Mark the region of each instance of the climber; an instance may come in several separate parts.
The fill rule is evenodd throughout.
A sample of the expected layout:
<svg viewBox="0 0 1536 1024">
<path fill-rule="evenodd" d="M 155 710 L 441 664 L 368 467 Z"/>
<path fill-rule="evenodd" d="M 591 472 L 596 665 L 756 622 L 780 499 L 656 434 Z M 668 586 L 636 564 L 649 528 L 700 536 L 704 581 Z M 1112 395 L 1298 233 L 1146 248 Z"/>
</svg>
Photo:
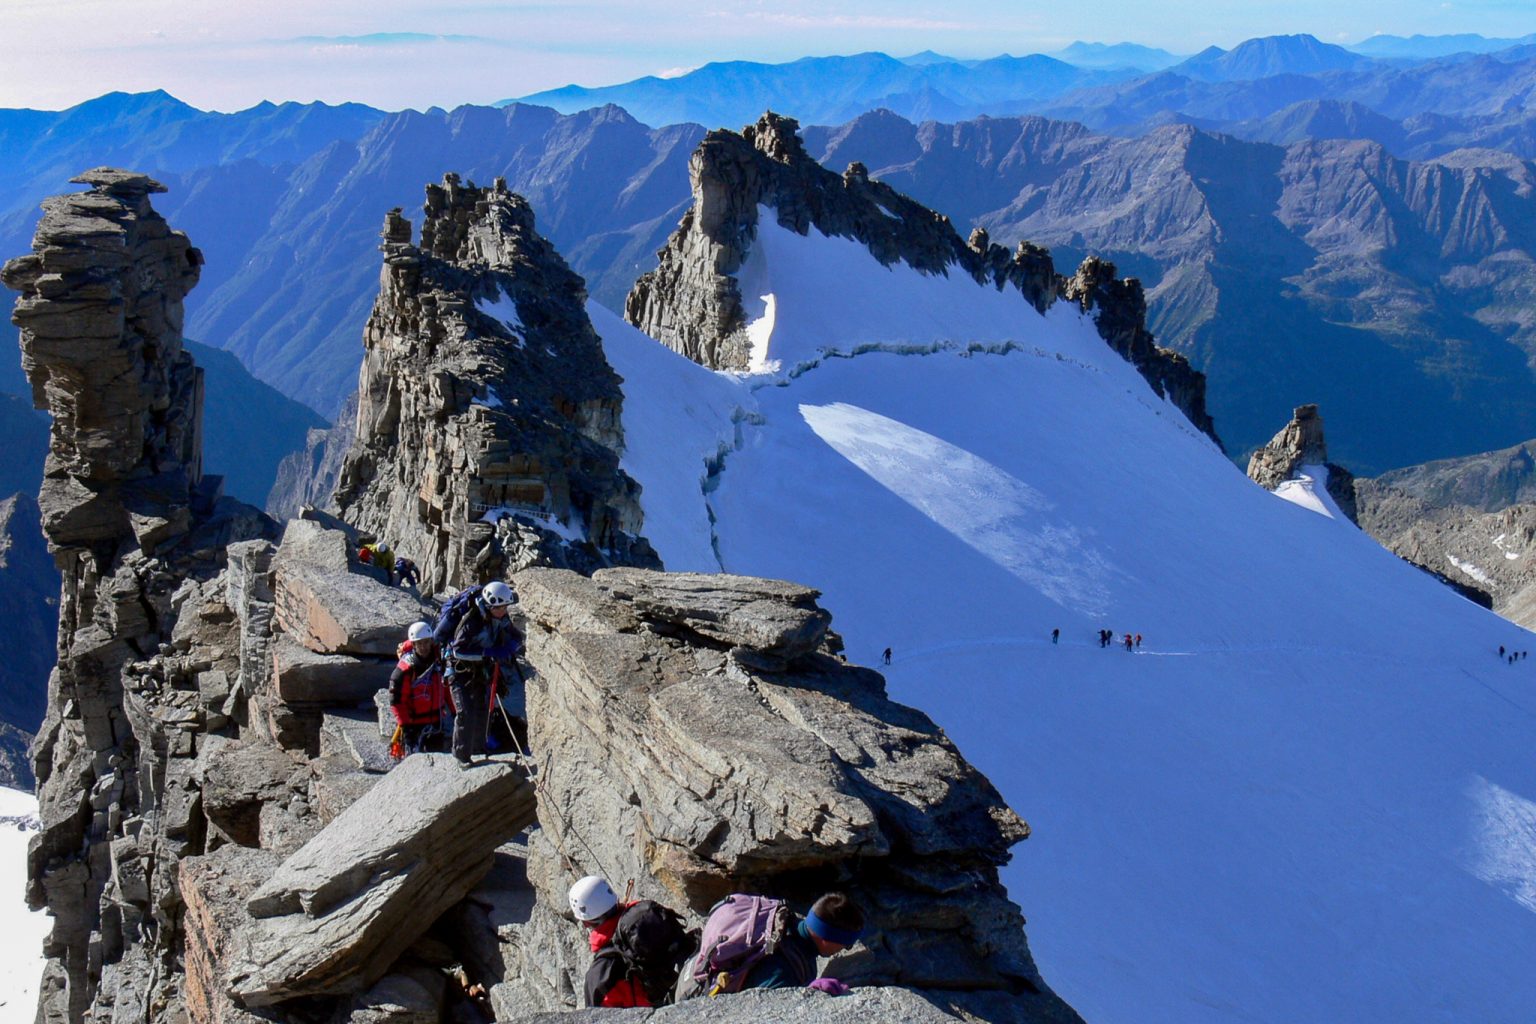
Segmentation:
<svg viewBox="0 0 1536 1024">
<path fill-rule="evenodd" d="M 884 649 L 882 656 L 882 663 L 885 665 L 890 665 L 892 660 L 892 649 L 888 647 Z"/>
<path fill-rule="evenodd" d="M 1123 636 L 1123 644 L 1126 651 L 1132 651 L 1133 647 L 1133 638 L 1131 634 L 1128 633 Z"/>
<path fill-rule="evenodd" d="M 1059 628 L 1054 628 L 1051 632 L 1051 640 L 1053 645 L 1058 644 L 1059 640 L 1060 630 Z"/>
<path fill-rule="evenodd" d="M 861 908 L 845 893 L 833 892 L 821 896 L 802 919 L 779 900 L 737 893 L 716 904 L 704 926 L 699 951 L 682 966 L 676 993 L 677 1000 L 754 988 L 811 987 L 835 996 L 849 993 L 849 987 L 835 978 L 817 978 L 817 957 L 831 957 L 853 946 L 862 934 L 866 918 Z M 741 951 L 727 962 L 720 961 L 713 951 L 726 950 Z M 778 944 L 771 954 L 765 950 L 776 938 Z"/>
<path fill-rule="evenodd" d="M 514 598 L 512 589 L 503 581 L 492 581 L 473 594 L 457 623 L 449 650 L 450 663 L 449 688 L 458 713 L 455 717 L 452 748 L 454 756 L 462 763 L 469 763 L 475 754 L 483 754 L 492 690 L 499 663 L 511 662 L 521 649 L 523 637 L 508 617 Z"/>
<path fill-rule="evenodd" d="M 393 584 L 394 580 L 395 557 L 387 543 L 381 540 L 365 543 L 359 548 L 357 556 L 360 563 L 374 566 L 384 571 L 387 581 Z"/>
<path fill-rule="evenodd" d="M 395 569 L 399 584 L 414 590 L 419 584 L 419 570 L 413 560 L 404 556 L 399 556 L 395 563 Z"/>
<path fill-rule="evenodd" d="M 567 900 L 576 919 L 588 929 L 588 941 L 594 957 L 585 977 L 584 990 L 588 1007 L 649 1007 L 667 1003 L 676 981 L 680 962 L 696 949 L 695 935 L 686 931 L 681 916 L 654 901 L 621 902 L 606 880 L 598 876 L 586 876 L 570 888 Z"/>
<path fill-rule="evenodd" d="M 398 747 L 401 756 L 408 752 L 417 752 L 427 749 L 442 750 L 444 713 L 452 714 L 453 707 L 444 680 L 430 623 L 415 622 L 409 629 L 407 641 L 398 648 L 399 660 L 389 680 L 390 707 L 397 723 Z M 395 754 L 397 744 L 391 743 L 391 754 Z"/>
</svg>

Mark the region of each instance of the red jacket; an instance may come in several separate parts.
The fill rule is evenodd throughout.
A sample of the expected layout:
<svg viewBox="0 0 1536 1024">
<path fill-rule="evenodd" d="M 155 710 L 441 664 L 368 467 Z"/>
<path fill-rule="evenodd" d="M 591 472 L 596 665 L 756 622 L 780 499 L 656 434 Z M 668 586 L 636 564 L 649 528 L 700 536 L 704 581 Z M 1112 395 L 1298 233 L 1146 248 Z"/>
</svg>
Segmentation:
<svg viewBox="0 0 1536 1024">
<path fill-rule="evenodd" d="M 452 709 L 452 701 L 437 659 L 425 666 L 418 665 L 413 654 L 413 644 L 408 640 L 401 648 L 399 661 L 390 679 L 390 703 L 398 723 L 408 726 L 438 724 L 444 706 Z"/>
<path fill-rule="evenodd" d="M 639 980 L 627 976 L 622 959 L 615 953 L 596 956 L 588 972 L 586 984 L 589 1005 L 604 1007 L 648 1007 L 653 1006 Z M 600 954 L 610 942 L 623 911 L 634 904 L 619 904 L 618 912 L 611 914 L 589 930 L 589 944 L 593 954 Z"/>
</svg>

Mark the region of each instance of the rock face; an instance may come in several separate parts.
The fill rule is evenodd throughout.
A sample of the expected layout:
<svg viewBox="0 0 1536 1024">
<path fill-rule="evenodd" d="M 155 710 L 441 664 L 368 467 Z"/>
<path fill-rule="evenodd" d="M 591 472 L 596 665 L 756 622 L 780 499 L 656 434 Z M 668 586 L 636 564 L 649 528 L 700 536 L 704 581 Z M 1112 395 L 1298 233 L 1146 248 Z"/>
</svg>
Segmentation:
<svg viewBox="0 0 1536 1024">
<path fill-rule="evenodd" d="M 246 932 L 229 974 L 230 993 L 246 1006 L 264 1006 L 301 996 L 359 994 L 381 978 L 390 964 L 418 938 L 410 922 L 431 922 L 468 893 L 488 871 L 495 849 L 534 822 L 534 792 L 519 765 L 491 764 L 464 770 L 446 755 L 423 755 L 410 758 L 290 857 L 250 897 L 245 906 L 256 922 Z"/>
<path fill-rule="evenodd" d="M 826 888 L 844 887 L 870 911 L 871 924 L 863 946 L 832 961 L 828 973 L 858 984 L 907 986 L 946 993 L 1007 992 L 1007 1020 L 1077 1019 L 1042 982 L 1025 942 L 1022 916 L 998 883 L 997 870 L 1028 829 L 927 717 L 888 699 L 879 674 L 843 662 L 814 590 L 774 581 L 613 569 L 584 578 L 568 572 L 530 569 L 514 578 L 529 625 L 529 659 L 539 672 L 529 686 L 530 743 L 539 761 L 539 840 L 529 844 L 525 871 L 540 897 L 526 922 L 509 930 L 537 932 L 569 880 L 588 871 L 636 881 L 636 896 L 655 898 L 686 912 L 696 924 L 715 901 L 732 891 L 763 891 L 789 898 L 802 910 Z M 508 964 L 516 997 L 500 994 L 496 1005 L 569 1006 L 566 988 L 550 980 L 548 943 L 526 943 L 545 965 Z M 585 959 L 562 967 L 577 988 Z M 526 948 L 514 938 L 504 949 Z"/>
<path fill-rule="evenodd" d="M 449 174 L 441 186 L 429 186 L 419 244 L 412 244 L 411 226 L 396 209 L 385 222 L 382 287 L 365 332 L 355 439 L 335 499 L 347 522 L 388 540 L 422 568 L 422 586 L 430 592 L 487 579 L 530 565 L 559 565 L 589 570 L 607 564 L 659 565 L 649 545 L 638 539 L 642 526 L 637 487 L 619 468 L 622 392 L 585 312 L 586 288 L 550 244 L 536 233 L 531 208 L 501 183 L 480 189 Z"/>
<path fill-rule="evenodd" d="M 271 530 L 271 523 L 255 511 L 217 497 L 217 480 L 201 476 L 201 373 L 181 347 L 182 298 L 198 278 L 199 252 L 154 212 L 148 197 L 163 188 L 143 175 L 101 168 L 79 177 L 91 190 L 48 200 L 31 254 L 6 263 L 0 279 L 22 293 L 13 313 L 35 402 L 54 418 L 40 501 L 42 526 L 62 579 L 57 632 L 58 662 L 49 683 L 48 708 L 34 748 L 42 827 L 30 846 L 28 901 L 53 915 L 38 1020 L 79 1020 L 88 1013 L 121 1012 L 127 1020 L 144 1011 L 152 989 L 165 984 L 164 964 L 136 937 L 170 928 L 176 917 L 175 857 L 203 842 L 193 771 L 194 736 L 218 716 L 203 700 L 199 679 L 233 663 L 234 650 L 219 644 L 231 622 L 227 606 L 198 601 L 227 544 Z M 211 642 L 169 653 L 194 620 Z"/>
<path fill-rule="evenodd" d="M 805 236 L 811 229 L 857 240 L 885 265 L 900 261 L 927 273 L 947 273 L 953 268 L 997 289 L 1014 288 L 1040 312 L 1062 296 L 1095 313 L 1101 335 L 1142 373 L 1154 390 L 1179 405 L 1195 426 L 1215 439 L 1214 426 L 1205 409 L 1204 378 L 1182 356 L 1156 347 L 1145 325 L 1146 305 L 1139 282 L 1116 278 L 1113 264 L 1089 259 L 1072 279 L 1058 276 L 1048 251 L 1024 241 L 1012 252 L 991 242 L 982 228 L 963 241 L 948 219 L 871 178 L 863 163 L 853 162 L 840 177 L 810 158 L 800 138 L 798 121 L 769 112 L 739 134 L 719 129 L 706 135 L 688 165 L 694 203 L 660 254 L 659 268 L 640 277 L 627 298 L 624 316 L 636 327 L 694 361 L 715 369 L 747 370 L 750 350 L 740 291 L 734 274 L 742 268 L 753 240 L 761 206 L 772 209 L 780 225 Z"/>
<path fill-rule="evenodd" d="M 29 790 L 35 785 L 26 746 L 44 717 L 47 702 L 48 678 L 54 663 L 59 576 L 46 548 L 40 526 L 40 515 L 35 499 L 25 494 L 18 494 L 0 502 L 0 621 L 5 622 L 14 654 L 9 663 L 5 685 L 0 688 L 0 785 Z"/>
<path fill-rule="evenodd" d="M 1266 489 L 1273 491 L 1282 483 L 1293 478 L 1301 467 L 1307 465 L 1324 466 L 1327 470 L 1326 489 L 1341 511 L 1353 522 L 1358 522 L 1354 477 L 1348 470 L 1329 462 L 1322 420 L 1316 405 L 1305 405 L 1296 408 L 1292 420 L 1264 447 L 1256 451 L 1250 460 L 1247 472 L 1249 477 Z"/>
<path fill-rule="evenodd" d="M 334 512 L 334 495 L 346 457 L 352 446 L 357 418 L 357 397 L 355 392 L 342 407 L 333 426 L 327 429 L 311 429 L 308 433 L 304 450 L 289 453 L 279 464 L 275 481 L 265 503 L 266 512 L 280 520 L 297 518 L 306 506 Z"/>
</svg>

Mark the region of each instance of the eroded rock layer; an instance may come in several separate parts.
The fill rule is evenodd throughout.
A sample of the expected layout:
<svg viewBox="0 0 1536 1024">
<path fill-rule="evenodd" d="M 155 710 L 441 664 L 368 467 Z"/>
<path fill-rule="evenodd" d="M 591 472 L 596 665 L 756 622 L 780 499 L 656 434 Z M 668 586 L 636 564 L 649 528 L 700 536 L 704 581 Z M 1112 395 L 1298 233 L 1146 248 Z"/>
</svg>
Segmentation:
<svg viewBox="0 0 1536 1024">
<path fill-rule="evenodd" d="M 806 154 L 796 121 L 770 112 L 740 132 L 710 131 L 693 155 L 689 165 L 693 204 L 660 254 L 658 268 L 642 276 L 627 297 L 624 314 L 631 324 L 694 361 L 715 369 L 747 370 L 750 350 L 741 296 L 736 278 L 752 245 L 761 205 L 773 210 L 779 225 L 805 236 L 813 227 L 826 235 L 856 239 L 885 265 L 900 261 L 926 273 L 964 272 L 981 284 L 1016 289 L 1036 310 L 1043 311 L 1061 296 L 1094 313 L 1102 337 L 1145 376 L 1155 392 L 1172 400 L 1199 429 L 1216 439 L 1213 423 L 1205 408 L 1205 379 L 1182 355 L 1157 347 L 1146 327 L 1146 301 L 1139 281 L 1117 278 L 1112 263 L 1090 258 L 1071 279 L 1057 274 L 1049 251 L 1024 241 L 1013 252 L 991 243 L 984 228 L 963 240 L 946 218 L 869 176 L 863 164 L 855 162 L 839 177 Z"/>
<path fill-rule="evenodd" d="M 659 565 L 649 545 L 638 539 L 642 527 L 637 485 L 620 470 L 622 391 L 585 313 L 586 286 L 535 228 L 532 210 L 502 182 L 480 189 L 449 174 L 441 186 L 429 186 L 419 244 L 412 244 L 411 225 L 394 210 L 385 222 L 381 290 L 365 331 L 356 435 L 335 496 L 345 520 L 392 543 L 421 567 L 427 591 L 483 580 L 530 565 L 569 566 L 587 571 L 606 564 Z"/>
</svg>

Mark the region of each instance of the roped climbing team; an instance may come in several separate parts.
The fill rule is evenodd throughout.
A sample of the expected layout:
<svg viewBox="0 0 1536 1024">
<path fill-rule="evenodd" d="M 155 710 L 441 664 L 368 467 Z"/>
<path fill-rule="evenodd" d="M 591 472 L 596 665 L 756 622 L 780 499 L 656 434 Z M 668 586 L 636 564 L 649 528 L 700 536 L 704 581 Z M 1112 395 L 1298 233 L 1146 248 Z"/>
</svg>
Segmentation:
<svg viewBox="0 0 1536 1024">
<path fill-rule="evenodd" d="M 590 1007 L 646 1007 L 757 988 L 809 987 L 832 995 L 847 995 L 851 988 L 835 978 L 818 976 L 818 957 L 831 957 L 853 946 L 862 936 L 866 921 L 863 911 L 846 893 L 830 891 L 815 901 L 805 915 L 796 914 L 785 900 L 745 893 L 732 894 L 715 905 L 698 933 L 686 929 L 681 915 L 652 900 L 621 901 L 605 878 L 588 875 L 572 885 L 567 897 L 573 915 L 587 930 L 593 960 L 585 976 L 584 997 Z"/>
</svg>

